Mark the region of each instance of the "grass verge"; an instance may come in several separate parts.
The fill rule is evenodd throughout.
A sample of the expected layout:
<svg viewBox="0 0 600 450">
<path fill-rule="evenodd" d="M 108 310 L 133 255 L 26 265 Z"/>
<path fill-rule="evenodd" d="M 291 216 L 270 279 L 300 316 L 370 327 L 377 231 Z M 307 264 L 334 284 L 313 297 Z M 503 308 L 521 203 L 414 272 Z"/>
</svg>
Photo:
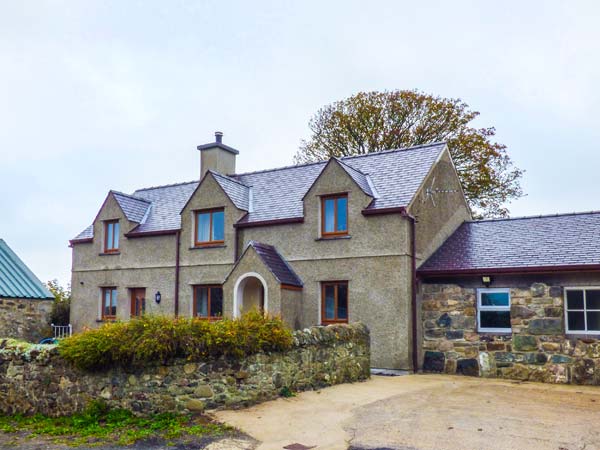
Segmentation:
<svg viewBox="0 0 600 450">
<path fill-rule="evenodd" d="M 42 437 L 51 438 L 53 443 L 71 446 L 98 446 L 108 444 L 129 445 L 141 440 L 159 438 L 168 441 L 190 438 L 207 437 L 220 437 L 235 431 L 229 426 L 211 422 L 203 417 L 194 417 L 187 415 L 168 413 L 156 414 L 149 417 L 136 417 L 130 411 L 122 409 L 109 409 L 102 403 L 94 402 L 82 413 L 54 418 L 38 414 L 31 416 L 14 415 L 6 416 L 0 415 L 0 432 L 7 433 L 18 433 L 21 437 L 31 438 Z"/>
</svg>

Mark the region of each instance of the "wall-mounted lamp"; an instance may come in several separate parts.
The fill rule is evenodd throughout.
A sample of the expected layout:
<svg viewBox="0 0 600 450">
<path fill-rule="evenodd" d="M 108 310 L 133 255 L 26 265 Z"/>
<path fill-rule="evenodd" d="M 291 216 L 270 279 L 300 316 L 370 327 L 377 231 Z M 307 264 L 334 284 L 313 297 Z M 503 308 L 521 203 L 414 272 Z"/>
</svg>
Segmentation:
<svg viewBox="0 0 600 450">
<path fill-rule="evenodd" d="M 155 302 L 158 304 L 160 304 L 161 300 L 161 295 L 160 291 L 157 291 L 155 295 Z"/>
<path fill-rule="evenodd" d="M 489 287 L 492 281 L 490 276 L 482 276 L 482 283 L 487 287 Z"/>
</svg>

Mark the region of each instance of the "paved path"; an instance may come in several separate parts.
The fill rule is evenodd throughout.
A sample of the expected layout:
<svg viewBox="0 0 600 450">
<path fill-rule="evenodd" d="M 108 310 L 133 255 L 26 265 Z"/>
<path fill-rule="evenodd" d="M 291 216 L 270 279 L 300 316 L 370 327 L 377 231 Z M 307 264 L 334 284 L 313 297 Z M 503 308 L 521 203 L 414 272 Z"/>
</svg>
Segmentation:
<svg viewBox="0 0 600 450">
<path fill-rule="evenodd" d="M 374 377 L 368 382 L 335 386 L 320 391 L 302 393 L 292 399 L 280 399 L 237 411 L 220 411 L 215 414 L 218 420 L 228 422 L 262 442 L 256 450 L 280 450 L 293 443 L 329 450 L 367 449 L 416 450 L 511 450 L 520 449 L 579 450 L 600 449 L 600 387 L 563 386 L 439 375 L 410 375 L 401 377 Z"/>
</svg>

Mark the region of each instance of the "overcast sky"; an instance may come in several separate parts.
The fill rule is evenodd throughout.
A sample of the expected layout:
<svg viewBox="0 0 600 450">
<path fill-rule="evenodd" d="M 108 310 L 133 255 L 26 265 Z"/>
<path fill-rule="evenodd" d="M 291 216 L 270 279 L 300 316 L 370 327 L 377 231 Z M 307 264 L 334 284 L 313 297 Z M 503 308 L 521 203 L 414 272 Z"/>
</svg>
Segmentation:
<svg viewBox="0 0 600 450">
<path fill-rule="evenodd" d="M 459 97 L 481 113 L 477 126 L 496 126 L 498 141 L 505 144 L 516 165 L 526 171 L 522 185 L 527 196 L 510 205 L 512 216 L 600 209 L 600 117 L 600 3 L 592 1 L 491 1 L 296 1 L 190 2 L 178 1 L 0 1 L 0 234 L 42 280 L 57 278 L 65 284 L 70 278 L 70 252 L 67 241 L 91 223 L 109 189 L 131 192 L 136 188 L 198 179 L 200 159 L 195 145 L 213 141 L 213 131 L 223 130 L 225 143 L 239 149 L 238 172 L 290 164 L 301 139 L 308 136 L 307 121 L 319 107 L 364 90 L 416 89 L 446 97 Z"/>
</svg>

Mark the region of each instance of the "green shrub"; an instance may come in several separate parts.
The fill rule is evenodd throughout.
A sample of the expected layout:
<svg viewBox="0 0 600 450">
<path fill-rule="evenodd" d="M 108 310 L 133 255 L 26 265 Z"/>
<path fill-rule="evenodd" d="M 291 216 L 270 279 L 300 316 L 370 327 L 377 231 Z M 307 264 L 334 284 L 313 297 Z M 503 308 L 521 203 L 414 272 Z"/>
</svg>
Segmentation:
<svg viewBox="0 0 600 450">
<path fill-rule="evenodd" d="M 154 362 L 165 364 L 176 358 L 185 358 L 191 361 L 198 361 L 217 358 L 222 356 L 239 358 L 260 352 L 277 352 L 289 349 L 292 344 L 292 334 L 280 318 L 266 316 L 258 311 L 252 311 L 237 319 L 224 319 L 213 322 L 199 319 L 173 318 L 158 316 L 147 316 L 127 322 L 108 323 L 98 329 L 86 331 L 61 341 L 59 345 L 59 352 L 66 359 L 80 368 L 88 370 L 107 368 L 114 366 L 142 366 L 147 363 Z"/>
</svg>

